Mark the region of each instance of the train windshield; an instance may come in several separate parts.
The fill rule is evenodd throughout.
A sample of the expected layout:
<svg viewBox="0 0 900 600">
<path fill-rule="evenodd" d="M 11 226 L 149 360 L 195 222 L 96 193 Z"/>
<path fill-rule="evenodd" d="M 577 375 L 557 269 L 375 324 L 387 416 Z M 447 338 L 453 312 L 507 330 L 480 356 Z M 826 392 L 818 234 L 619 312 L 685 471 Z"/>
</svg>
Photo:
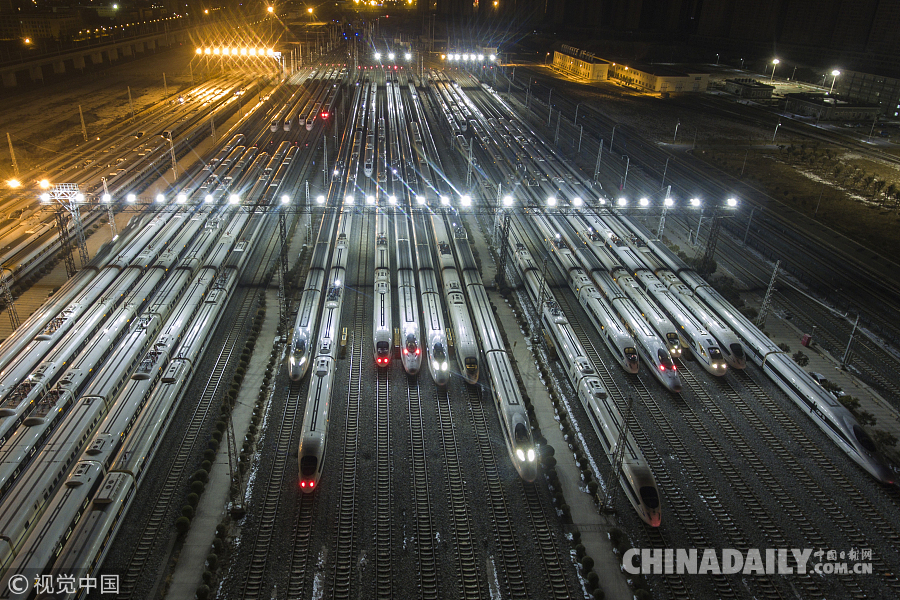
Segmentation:
<svg viewBox="0 0 900 600">
<path fill-rule="evenodd" d="M 637 353 L 635 347 L 626 347 L 624 350 L 624 354 L 627 361 L 633 362 L 637 361 Z"/>
<path fill-rule="evenodd" d="M 658 352 L 658 359 L 661 371 L 674 371 L 675 367 L 669 355 L 661 349 Z"/>
<path fill-rule="evenodd" d="M 438 343 L 434 347 L 433 352 L 433 356 L 435 360 L 440 361 L 446 361 L 446 353 L 442 344 Z"/>
<path fill-rule="evenodd" d="M 514 432 L 515 438 L 515 443 L 517 447 L 521 447 L 530 444 L 530 440 L 527 429 L 522 423 L 516 425 Z"/>
<path fill-rule="evenodd" d="M 306 478 L 310 478 L 314 476 L 317 470 L 318 458 L 313 455 L 309 455 L 302 457 L 300 464 L 301 477 Z"/>
<path fill-rule="evenodd" d="M 406 352 L 413 354 L 418 353 L 417 343 L 414 336 L 408 335 L 406 343 Z"/>
<path fill-rule="evenodd" d="M 643 502 L 648 508 L 653 509 L 658 508 L 660 503 L 657 489 L 652 486 L 642 486 L 639 490 L 640 497 Z"/>
<path fill-rule="evenodd" d="M 473 357 L 469 357 L 465 359 L 465 368 L 470 371 L 477 369 L 477 359 Z"/>
<path fill-rule="evenodd" d="M 376 351 L 379 356 L 386 356 L 389 352 L 389 346 L 388 342 L 384 341 L 379 341 L 376 345 Z"/>
<path fill-rule="evenodd" d="M 739 359 L 744 359 L 744 354 L 743 349 L 741 344 L 738 343 L 734 343 L 730 345 L 731 350 L 735 357 Z"/>
<path fill-rule="evenodd" d="M 680 345 L 680 341 L 678 337 L 677 333 L 671 332 L 666 334 L 667 340 L 670 347 L 675 348 Z"/>
<path fill-rule="evenodd" d="M 303 339 L 302 339 L 295 341 L 294 346 L 295 353 L 296 352 L 301 353 L 305 352 L 306 346 L 306 341 Z"/>
<path fill-rule="evenodd" d="M 871 453 L 875 453 L 877 449 L 873 441 L 865 431 L 857 425 L 853 425 L 853 432 L 862 447 L 867 451 Z"/>
<path fill-rule="evenodd" d="M 710 347 L 709 350 L 709 354 L 711 359 L 714 360 L 719 360 L 723 359 L 721 351 L 716 347 Z"/>
</svg>

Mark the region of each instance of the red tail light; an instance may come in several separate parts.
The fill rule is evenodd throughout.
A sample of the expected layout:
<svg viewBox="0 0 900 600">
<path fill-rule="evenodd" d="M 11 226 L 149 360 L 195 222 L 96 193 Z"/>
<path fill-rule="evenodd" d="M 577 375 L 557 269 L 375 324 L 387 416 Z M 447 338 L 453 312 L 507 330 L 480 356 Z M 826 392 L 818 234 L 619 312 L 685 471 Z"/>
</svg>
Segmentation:
<svg viewBox="0 0 900 600">
<path fill-rule="evenodd" d="M 311 481 L 309 483 L 309 488 L 311 489 L 315 486 L 315 482 Z"/>
<path fill-rule="evenodd" d="M 673 371 L 677 370 L 677 368 L 674 364 L 672 368 Z"/>
<path fill-rule="evenodd" d="M 665 366 L 661 364 L 662 365 L 659 365 L 660 372 L 661 371 L 665 371 Z"/>
<path fill-rule="evenodd" d="M 420 350 L 417 348 L 415 352 L 416 355 L 418 356 L 420 354 Z"/>
<path fill-rule="evenodd" d="M 301 487 L 304 488 L 306 487 L 306 483 L 305 481 L 301 481 L 300 484 Z"/>
</svg>

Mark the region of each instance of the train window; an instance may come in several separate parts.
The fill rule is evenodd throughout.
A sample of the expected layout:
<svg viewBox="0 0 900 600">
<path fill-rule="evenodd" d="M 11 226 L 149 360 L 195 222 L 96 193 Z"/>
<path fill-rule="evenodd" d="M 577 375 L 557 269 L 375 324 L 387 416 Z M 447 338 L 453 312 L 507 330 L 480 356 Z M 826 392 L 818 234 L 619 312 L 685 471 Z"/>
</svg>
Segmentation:
<svg viewBox="0 0 900 600">
<path fill-rule="evenodd" d="M 876 452 L 876 447 L 873 441 L 869 436 L 862 428 L 857 425 L 853 425 L 853 432 L 855 436 L 864 449 L 872 453 Z"/>
<path fill-rule="evenodd" d="M 639 488 L 639 493 L 644 504 L 651 509 L 655 509 L 660 505 L 657 488 L 651 486 L 643 486 Z"/>
</svg>

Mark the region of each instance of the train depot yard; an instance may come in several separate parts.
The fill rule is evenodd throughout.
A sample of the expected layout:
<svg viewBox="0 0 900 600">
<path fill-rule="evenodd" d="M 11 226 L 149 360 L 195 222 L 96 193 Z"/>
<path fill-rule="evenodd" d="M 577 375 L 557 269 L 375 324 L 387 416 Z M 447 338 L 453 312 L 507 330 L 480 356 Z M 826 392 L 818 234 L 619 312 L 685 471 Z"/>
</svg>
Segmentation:
<svg viewBox="0 0 900 600">
<path fill-rule="evenodd" d="M 892 147 L 868 148 L 862 138 L 727 96 L 717 82 L 735 74 L 708 67 L 710 91 L 668 96 L 613 82 L 586 82 L 538 61 L 506 58 L 493 41 L 455 34 L 436 49 L 407 8 L 271 7 L 261 20 L 237 12 L 191 30 L 193 42 L 52 83 L 44 91 L 14 90 L 3 109 L 12 164 L 0 201 L 2 248 L 0 382 L 0 598 L 728 598 L 891 598 L 900 594 L 900 495 L 897 441 L 900 431 L 899 275 L 892 253 L 896 208 Z"/>
</svg>

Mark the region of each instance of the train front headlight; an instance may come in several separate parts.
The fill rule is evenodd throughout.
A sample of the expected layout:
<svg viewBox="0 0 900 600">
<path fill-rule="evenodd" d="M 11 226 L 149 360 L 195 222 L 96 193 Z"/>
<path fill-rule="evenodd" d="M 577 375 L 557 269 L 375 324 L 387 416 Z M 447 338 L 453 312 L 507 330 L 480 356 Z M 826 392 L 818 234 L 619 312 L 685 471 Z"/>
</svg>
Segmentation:
<svg viewBox="0 0 900 600">
<path fill-rule="evenodd" d="M 448 369 L 448 364 L 446 361 L 442 363 L 441 368 L 442 371 L 447 371 Z"/>
<path fill-rule="evenodd" d="M 517 456 L 520 461 L 525 461 L 526 459 L 525 453 L 520 449 L 517 449 L 516 452 Z"/>
<path fill-rule="evenodd" d="M 534 449 L 529 449 L 527 455 L 528 461 L 532 463 L 535 459 L 535 453 Z"/>
</svg>

